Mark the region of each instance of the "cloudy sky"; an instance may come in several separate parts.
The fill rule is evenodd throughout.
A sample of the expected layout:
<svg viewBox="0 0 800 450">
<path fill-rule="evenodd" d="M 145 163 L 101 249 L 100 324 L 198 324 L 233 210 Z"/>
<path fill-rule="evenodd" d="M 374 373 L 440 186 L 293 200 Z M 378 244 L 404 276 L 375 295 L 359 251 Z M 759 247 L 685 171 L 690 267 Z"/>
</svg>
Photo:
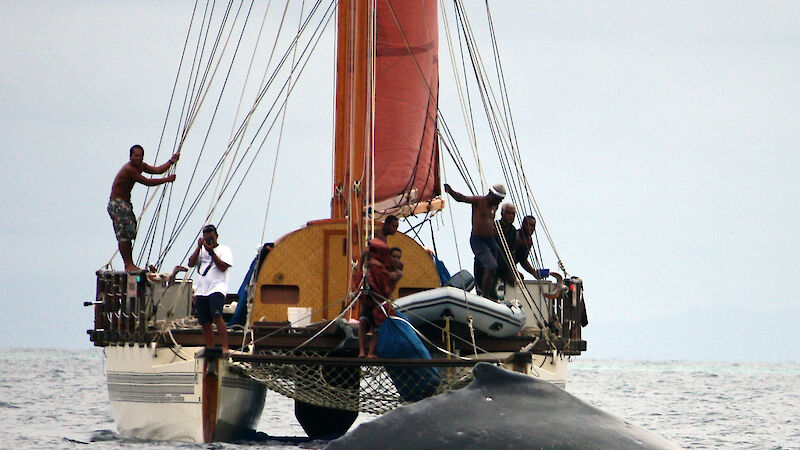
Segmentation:
<svg viewBox="0 0 800 450">
<path fill-rule="evenodd" d="M 551 2 L 501 1 L 492 5 L 523 161 L 545 219 L 569 272 L 585 280 L 590 324 L 583 334 L 589 342 L 587 357 L 751 361 L 800 361 L 795 323 L 800 316 L 795 280 L 799 267 L 800 189 L 796 180 L 800 159 L 796 150 L 800 137 L 800 4 L 793 2 Z M 193 2 L 10 1 L 0 3 L 0 38 L 4 44 L 0 61 L 0 153 L 4 173 L 0 180 L 0 283 L 4 322 L 1 347 L 90 348 L 85 330 L 92 326 L 92 311 L 80 305 L 94 296 L 94 272 L 111 257 L 116 244 L 105 208 L 112 179 L 135 142 L 144 146 L 149 163 L 155 155 Z M 290 101 L 265 239 L 271 240 L 329 213 L 333 32 L 328 29 Z M 231 284 L 238 284 L 261 236 L 275 145 L 269 142 L 221 228 L 221 240 L 231 246 L 236 257 Z M 451 124 L 460 117 L 443 48 L 441 108 Z M 452 272 L 458 261 L 448 216 L 442 218 L 437 242 Z M 459 204 L 454 210 L 461 261 L 468 261 L 468 207 Z M 185 189 L 200 145 L 186 146 L 175 189 Z M 500 167 L 487 156 L 482 161 L 489 181 L 500 180 Z M 230 133 L 235 104 L 220 112 L 224 138 Z M 166 262 L 176 264 L 191 243 L 186 237 Z M 144 187 L 133 190 L 137 211 L 143 203 Z M 158 162 L 164 162 L 170 149 L 168 138 Z M 455 189 L 467 189 L 462 181 L 449 178 Z M 545 261 L 553 268 L 555 260 L 545 248 Z"/>
</svg>

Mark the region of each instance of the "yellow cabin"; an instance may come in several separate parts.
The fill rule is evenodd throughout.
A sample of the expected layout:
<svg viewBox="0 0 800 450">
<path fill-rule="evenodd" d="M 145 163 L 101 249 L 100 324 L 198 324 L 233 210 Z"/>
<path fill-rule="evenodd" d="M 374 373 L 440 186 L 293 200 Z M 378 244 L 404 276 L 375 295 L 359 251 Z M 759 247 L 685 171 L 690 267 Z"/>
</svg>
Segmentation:
<svg viewBox="0 0 800 450">
<path fill-rule="evenodd" d="M 312 308 L 311 322 L 332 319 L 341 313 L 346 304 L 349 285 L 348 269 L 351 264 L 348 260 L 347 221 L 343 219 L 327 219 L 309 222 L 305 227 L 283 236 L 275 245 L 259 268 L 255 283 L 251 319 L 251 323 L 259 321 L 288 321 L 287 307 Z M 401 248 L 403 254 L 404 270 L 393 296 L 397 298 L 412 293 L 441 286 L 433 258 L 424 248 L 411 238 L 401 233 L 387 237 L 388 246 Z"/>
</svg>

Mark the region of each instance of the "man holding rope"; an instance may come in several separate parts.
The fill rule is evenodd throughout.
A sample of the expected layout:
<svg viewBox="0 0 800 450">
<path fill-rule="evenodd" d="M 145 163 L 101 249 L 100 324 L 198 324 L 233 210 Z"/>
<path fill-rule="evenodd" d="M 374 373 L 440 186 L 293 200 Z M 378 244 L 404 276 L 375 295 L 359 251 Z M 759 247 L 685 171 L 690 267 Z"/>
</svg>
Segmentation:
<svg viewBox="0 0 800 450">
<path fill-rule="evenodd" d="M 149 186 L 154 186 L 174 181 L 177 175 L 173 174 L 163 178 L 148 178 L 143 176 L 142 172 L 150 174 L 161 174 L 165 172 L 178 161 L 181 153 L 176 153 L 165 163 L 157 167 L 151 166 L 144 162 L 144 151 L 142 146 L 136 144 L 130 148 L 130 161 L 125 164 L 117 174 L 113 182 L 110 197 L 107 208 L 108 213 L 112 220 L 120 254 L 123 260 L 125 271 L 129 272 L 141 270 L 133 263 L 132 256 L 133 240 L 135 239 L 137 230 L 137 222 L 130 199 L 132 189 L 137 182 Z"/>
</svg>

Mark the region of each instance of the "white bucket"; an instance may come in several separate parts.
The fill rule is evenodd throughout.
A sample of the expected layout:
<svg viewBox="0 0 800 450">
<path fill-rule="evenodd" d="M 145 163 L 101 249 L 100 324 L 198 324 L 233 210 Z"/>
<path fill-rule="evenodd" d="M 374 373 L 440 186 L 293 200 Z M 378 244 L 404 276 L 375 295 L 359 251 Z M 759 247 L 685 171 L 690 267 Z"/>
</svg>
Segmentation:
<svg viewBox="0 0 800 450">
<path fill-rule="evenodd" d="M 223 305 L 222 313 L 226 314 L 234 314 L 236 309 L 238 305 L 238 301 L 234 301 L 229 304 Z"/>
<path fill-rule="evenodd" d="M 292 327 L 304 327 L 310 325 L 311 319 L 312 308 L 308 307 L 287 307 L 287 311 L 288 321 L 290 322 Z"/>
</svg>

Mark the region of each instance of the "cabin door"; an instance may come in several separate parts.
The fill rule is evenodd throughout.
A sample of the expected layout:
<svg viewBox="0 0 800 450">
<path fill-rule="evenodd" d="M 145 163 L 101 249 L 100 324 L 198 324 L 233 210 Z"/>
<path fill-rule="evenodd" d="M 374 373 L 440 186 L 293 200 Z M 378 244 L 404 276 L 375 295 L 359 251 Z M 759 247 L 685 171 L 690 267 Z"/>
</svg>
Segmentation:
<svg viewBox="0 0 800 450">
<path fill-rule="evenodd" d="M 323 288 L 323 304 L 325 308 L 322 316 L 326 319 L 334 319 L 346 305 L 342 302 L 349 290 L 348 268 L 349 264 L 347 253 L 347 239 L 346 230 L 325 230 L 324 237 L 325 243 L 324 247 Z"/>
</svg>

